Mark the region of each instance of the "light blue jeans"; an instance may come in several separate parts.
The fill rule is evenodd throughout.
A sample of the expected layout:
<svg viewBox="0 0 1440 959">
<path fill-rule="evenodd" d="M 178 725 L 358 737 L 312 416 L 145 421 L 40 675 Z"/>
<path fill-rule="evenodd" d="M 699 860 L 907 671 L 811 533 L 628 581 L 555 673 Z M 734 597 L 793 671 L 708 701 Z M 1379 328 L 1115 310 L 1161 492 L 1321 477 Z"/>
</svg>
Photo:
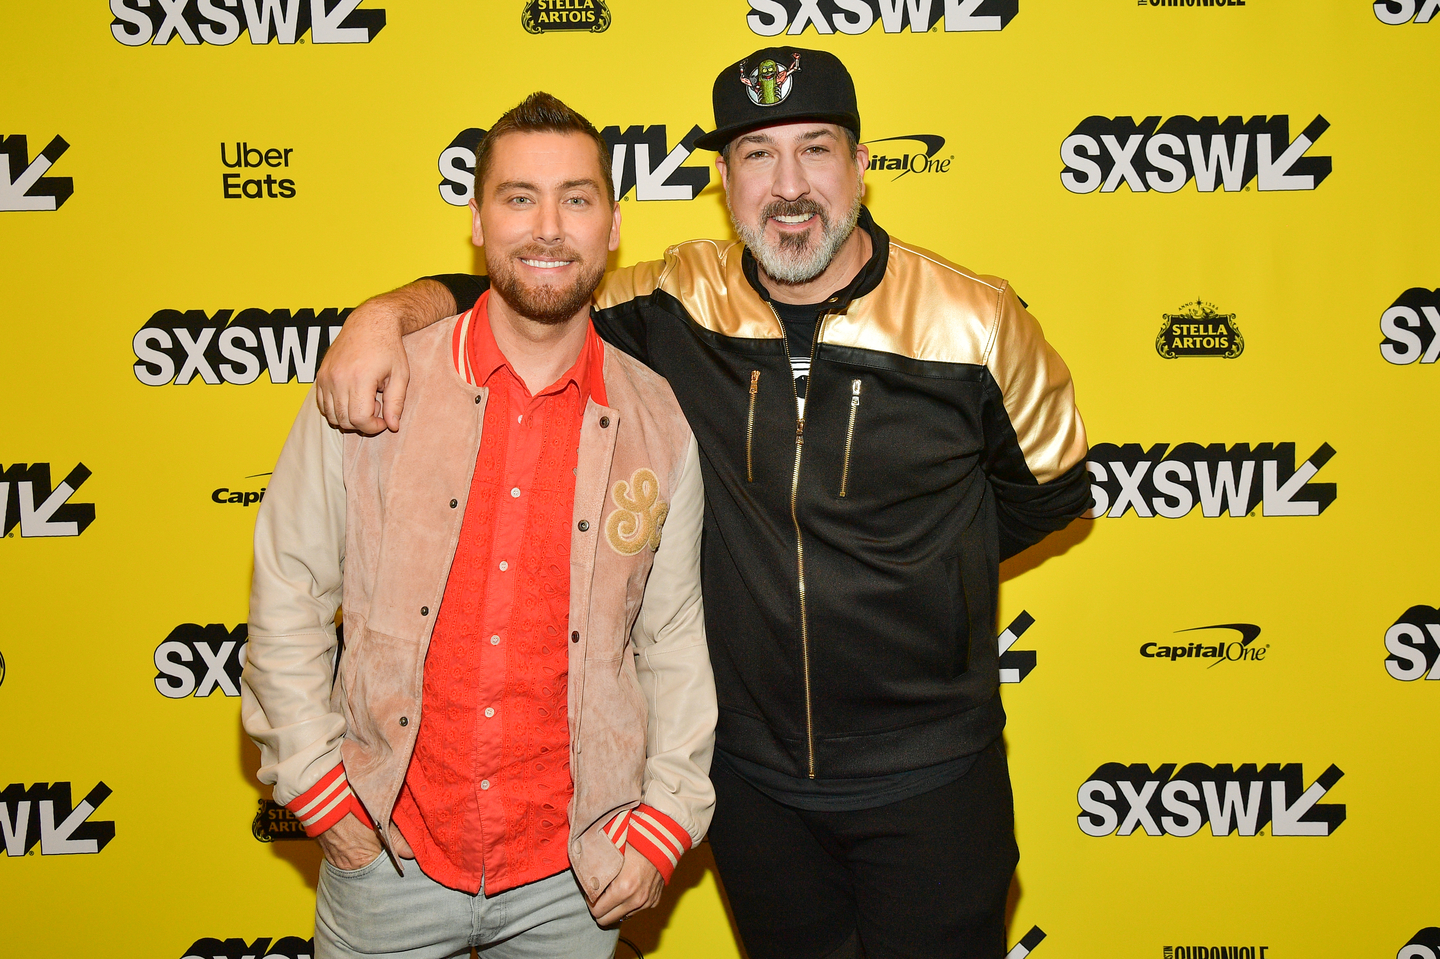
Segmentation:
<svg viewBox="0 0 1440 959">
<path fill-rule="evenodd" d="M 571 870 L 488 897 L 449 889 L 426 876 L 414 861 L 405 860 L 405 874 L 400 876 L 387 854 L 358 870 L 341 870 L 322 860 L 317 895 L 314 959 L 446 959 L 467 955 L 473 946 L 484 959 L 613 959 L 619 930 L 602 930 L 592 917 Z"/>
</svg>

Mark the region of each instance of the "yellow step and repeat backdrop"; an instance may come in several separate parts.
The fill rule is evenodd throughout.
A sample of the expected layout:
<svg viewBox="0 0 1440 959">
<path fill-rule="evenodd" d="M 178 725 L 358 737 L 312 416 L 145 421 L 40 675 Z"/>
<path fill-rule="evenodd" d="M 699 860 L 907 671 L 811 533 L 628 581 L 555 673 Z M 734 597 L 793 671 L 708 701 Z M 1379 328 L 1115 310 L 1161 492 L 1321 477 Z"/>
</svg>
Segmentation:
<svg viewBox="0 0 1440 959">
<path fill-rule="evenodd" d="M 672 241 L 730 232 L 711 155 L 691 147 L 710 122 L 710 84 L 721 66 L 772 42 L 822 48 L 841 56 L 855 75 L 872 161 L 867 202 L 889 232 L 1015 284 L 1073 369 L 1092 444 L 1093 515 L 1005 566 L 999 627 L 1021 856 L 1009 933 L 1014 959 L 1436 959 L 1440 954 L 1439 840 L 1440 590 L 1436 580 L 1440 311 L 1440 0 L 78 0 L 0 3 L 0 284 L 7 372 L 0 449 L 4 627 L 0 627 L 0 954 L 292 958 L 310 955 L 317 852 L 269 802 L 237 719 L 253 520 L 286 429 L 348 307 L 421 274 L 477 269 L 466 212 L 475 144 L 494 117 L 539 87 L 588 114 L 611 142 L 625 225 L 619 264 L 655 257 Z M 620 954 L 672 959 L 741 955 L 705 847 L 687 859 L 660 910 L 627 923 Z"/>
</svg>

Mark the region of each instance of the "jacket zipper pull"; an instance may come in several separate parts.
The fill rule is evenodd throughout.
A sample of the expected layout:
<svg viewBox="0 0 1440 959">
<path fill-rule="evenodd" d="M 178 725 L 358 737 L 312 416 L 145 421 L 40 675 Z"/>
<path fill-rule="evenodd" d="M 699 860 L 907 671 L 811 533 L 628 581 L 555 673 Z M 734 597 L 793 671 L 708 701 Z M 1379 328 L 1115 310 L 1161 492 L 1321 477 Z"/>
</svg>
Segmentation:
<svg viewBox="0 0 1440 959">
<path fill-rule="evenodd" d="M 852 445 L 862 386 L 861 378 L 854 378 L 852 382 L 852 390 L 851 407 L 846 435 L 843 458 L 841 483 L 838 495 L 843 498 L 847 495 L 848 483 L 848 476 Z"/>
<path fill-rule="evenodd" d="M 755 410 L 760 374 L 760 370 L 756 369 L 751 372 L 749 392 L 749 408 L 746 432 L 746 452 L 747 482 L 753 482 L 753 471 L 752 444 Z"/>
</svg>

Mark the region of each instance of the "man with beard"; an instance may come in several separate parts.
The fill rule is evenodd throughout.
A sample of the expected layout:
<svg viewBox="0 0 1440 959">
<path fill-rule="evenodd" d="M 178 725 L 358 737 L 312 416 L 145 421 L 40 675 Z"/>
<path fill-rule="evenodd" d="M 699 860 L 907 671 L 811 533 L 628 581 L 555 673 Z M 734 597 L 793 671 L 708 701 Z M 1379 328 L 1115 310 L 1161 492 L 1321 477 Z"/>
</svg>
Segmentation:
<svg viewBox="0 0 1440 959">
<path fill-rule="evenodd" d="M 718 804 L 709 837 L 739 930 L 751 959 L 1002 957 L 1007 893 L 1017 856 L 998 682 L 996 622 L 999 562 L 1063 527 L 1088 506 L 1084 434 L 1067 368 L 1009 285 L 887 236 L 861 204 L 868 161 L 851 77 L 833 55 L 789 47 L 762 50 L 723 70 L 714 85 L 716 130 L 697 142 L 720 153 L 717 163 L 739 242 L 693 241 L 670 248 L 662 260 L 612 272 L 599 287 L 593 315 L 599 334 L 667 377 L 700 442 L 707 499 L 703 564 L 710 647 L 720 705 L 714 779 Z M 369 431 L 400 423 L 405 371 L 397 333 L 468 305 L 484 286 L 483 277 L 444 276 L 410 285 L 356 310 L 326 361 L 316 395 L 331 421 Z M 376 389 L 384 390 L 383 418 L 374 414 Z M 767 65 L 792 64 L 783 79 Z"/>
<path fill-rule="evenodd" d="M 485 248 L 493 286 L 461 315 L 405 338 L 411 390 L 403 429 L 370 437 L 333 431 L 307 400 L 283 449 L 257 522 L 242 720 L 263 754 L 259 775 L 325 851 L 316 910 L 316 957 L 401 956 L 424 959 L 469 955 L 472 947 L 499 959 L 613 957 L 619 920 L 655 903 L 680 858 L 706 831 L 714 801 L 708 776 L 716 711 L 700 593 L 699 557 L 704 495 L 696 442 L 666 382 L 634 359 L 601 343 L 589 319 L 591 297 L 620 235 L 606 146 L 594 126 L 554 98 L 538 92 L 499 119 L 480 150 L 473 207 L 474 242 Z M 336 668 L 336 606 L 344 607 L 344 649 Z"/>
</svg>

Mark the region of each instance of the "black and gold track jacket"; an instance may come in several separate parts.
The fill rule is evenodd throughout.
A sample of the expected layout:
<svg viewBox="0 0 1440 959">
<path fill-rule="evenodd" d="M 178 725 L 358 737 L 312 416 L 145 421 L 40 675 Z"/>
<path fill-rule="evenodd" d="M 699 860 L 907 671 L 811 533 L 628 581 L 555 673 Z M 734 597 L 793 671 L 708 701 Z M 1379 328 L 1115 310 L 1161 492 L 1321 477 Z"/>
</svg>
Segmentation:
<svg viewBox="0 0 1440 959">
<path fill-rule="evenodd" d="M 999 562 L 1068 524 L 1087 508 L 1086 439 L 1067 367 L 1006 281 L 974 274 L 924 250 L 891 239 L 862 211 L 860 224 L 873 238 L 873 257 L 817 325 L 803 418 L 799 418 L 785 332 L 758 280 L 754 260 L 740 242 L 692 241 L 669 248 L 664 259 L 610 272 L 597 292 L 593 320 L 601 336 L 667 377 L 699 443 L 706 496 L 702 567 L 708 637 L 719 702 L 718 749 L 792 776 L 830 778 L 878 776 L 918 768 L 979 751 L 999 735 L 1005 720 L 998 693 L 996 625 Z M 483 277 L 443 276 L 463 311 L 487 285 Z"/>
</svg>

